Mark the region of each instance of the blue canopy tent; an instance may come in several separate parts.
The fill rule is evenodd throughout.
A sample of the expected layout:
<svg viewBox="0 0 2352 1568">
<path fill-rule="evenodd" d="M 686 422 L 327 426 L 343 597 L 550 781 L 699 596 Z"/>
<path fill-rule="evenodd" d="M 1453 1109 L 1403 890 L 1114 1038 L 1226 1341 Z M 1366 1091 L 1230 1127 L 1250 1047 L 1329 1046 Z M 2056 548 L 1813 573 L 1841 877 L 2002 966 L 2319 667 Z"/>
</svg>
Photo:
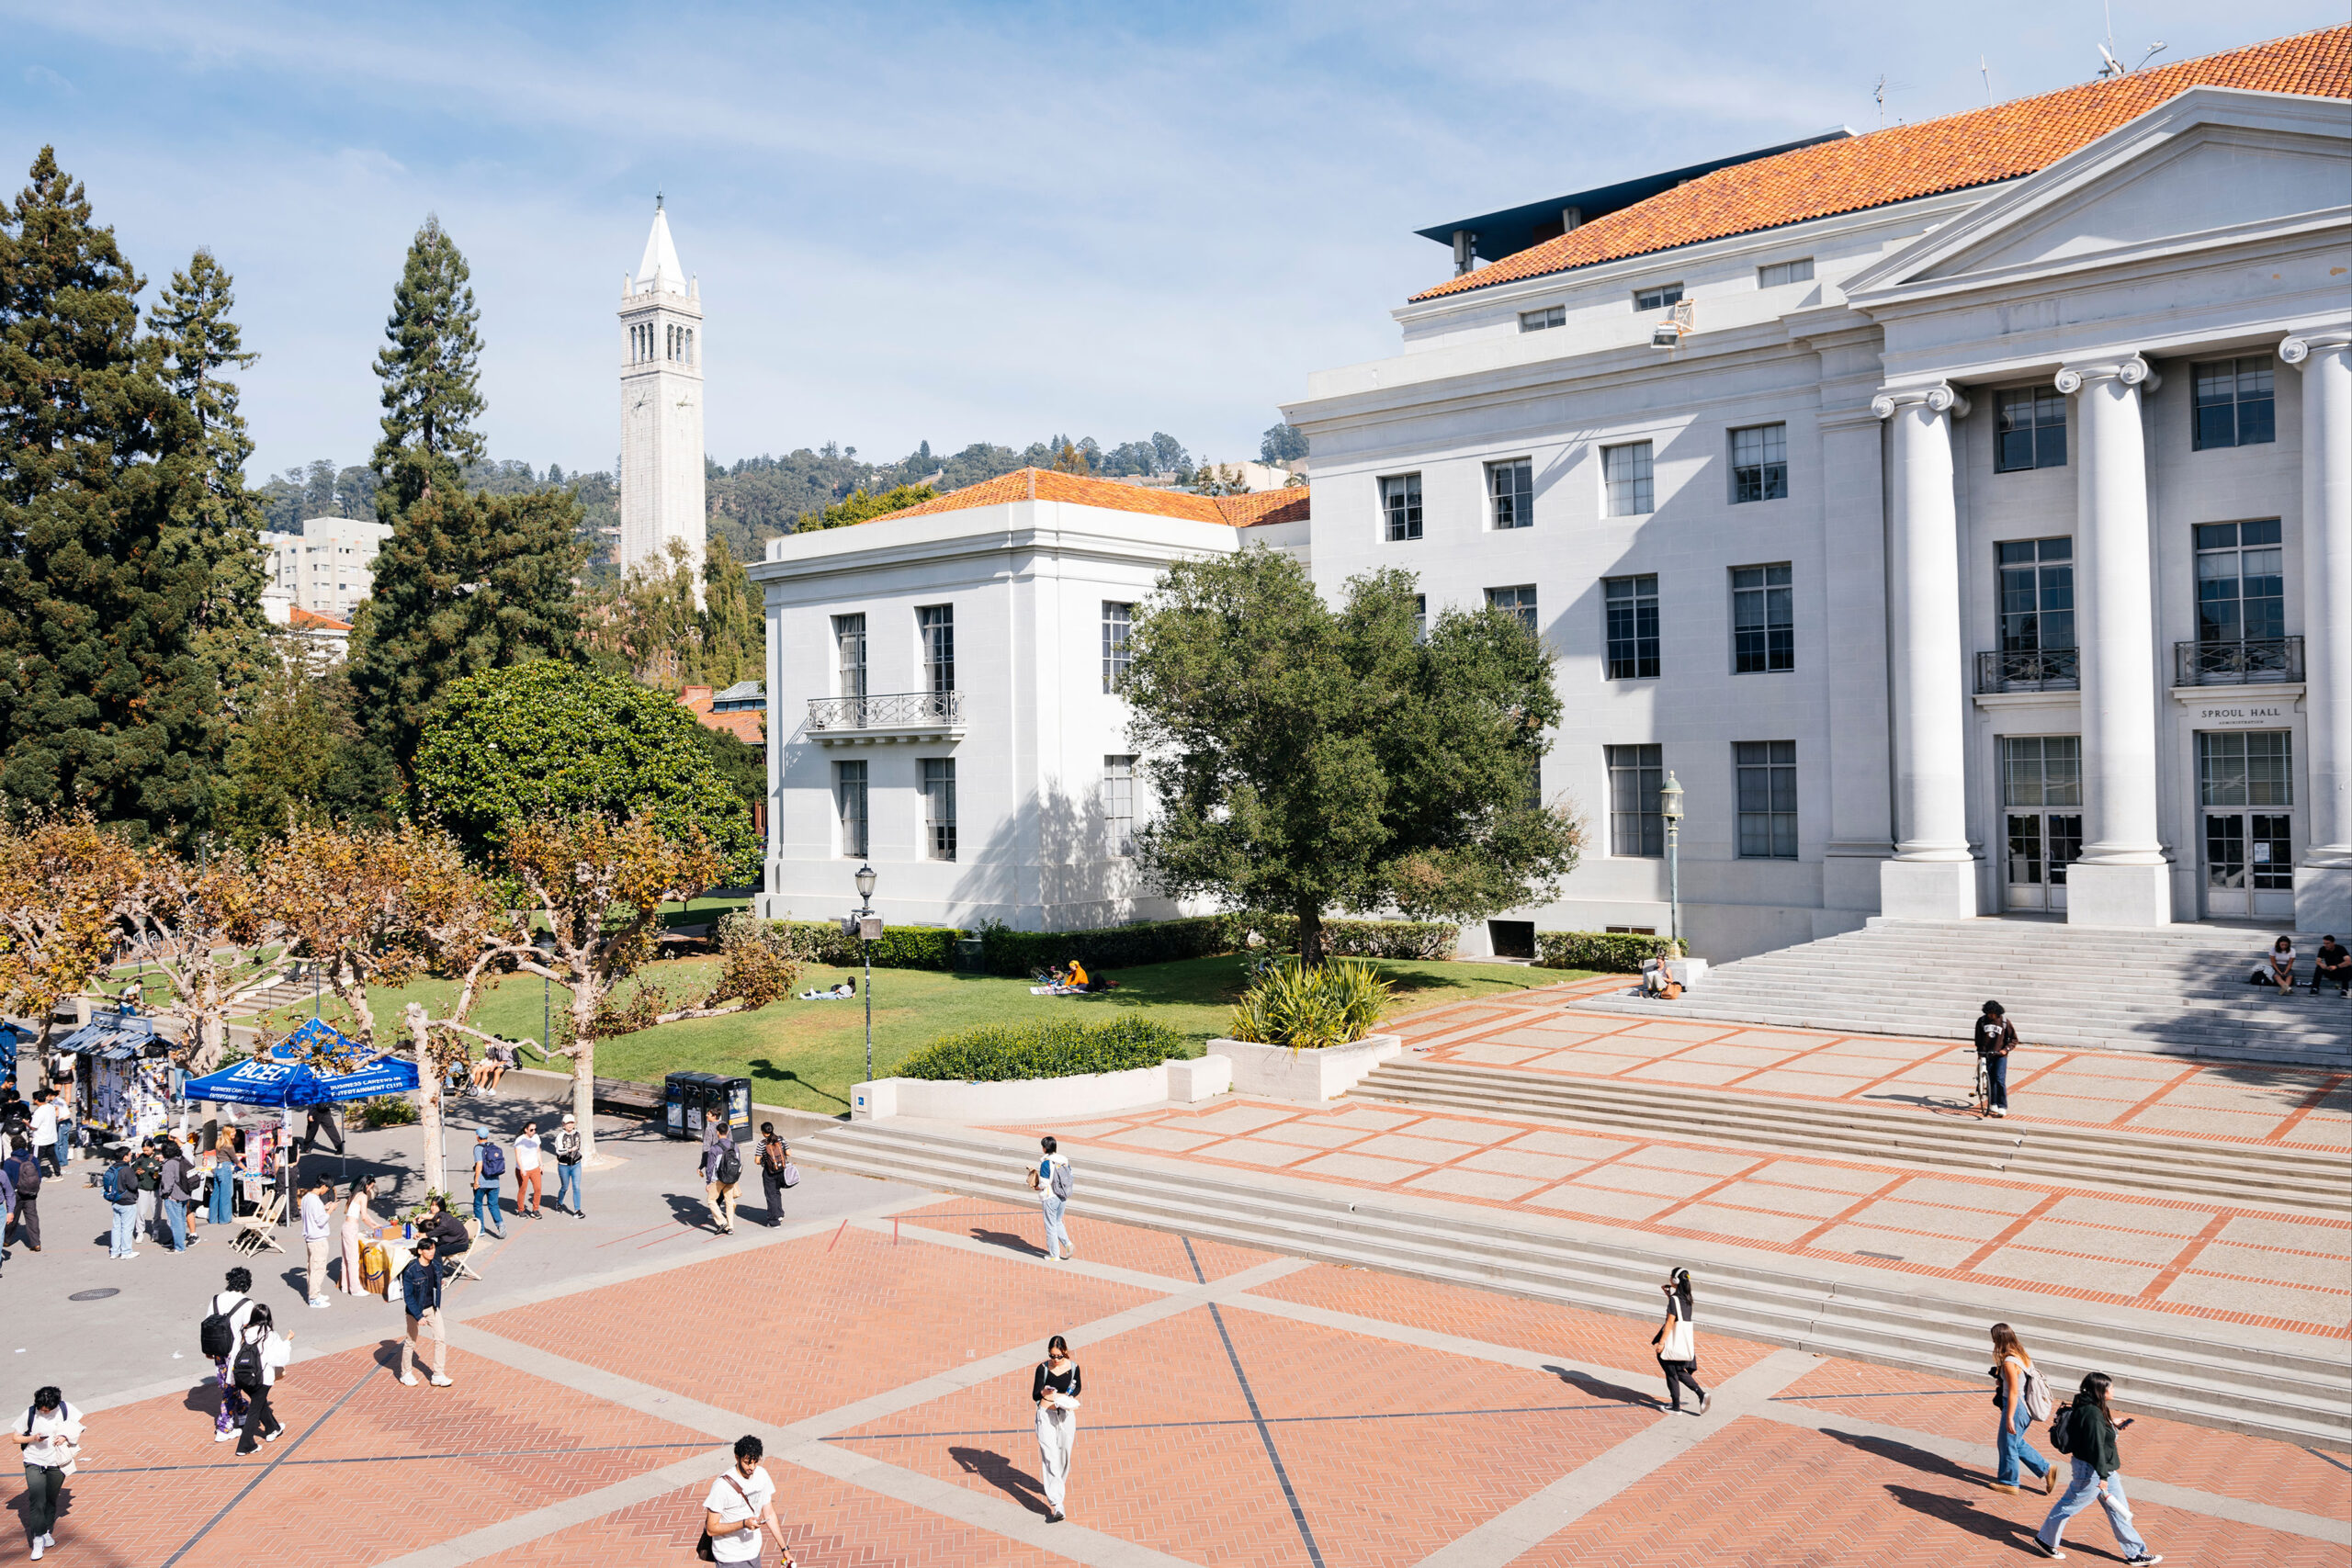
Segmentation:
<svg viewBox="0 0 2352 1568">
<path fill-rule="evenodd" d="M 359 1047 L 315 1018 L 272 1049 L 266 1059 L 251 1060 L 187 1083 L 187 1099 L 285 1109 L 365 1099 L 415 1090 L 421 1082 L 415 1064 L 384 1055 L 358 1061 Z M 311 1063 L 322 1055 L 356 1062 L 349 1071 L 322 1071 Z"/>
</svg>

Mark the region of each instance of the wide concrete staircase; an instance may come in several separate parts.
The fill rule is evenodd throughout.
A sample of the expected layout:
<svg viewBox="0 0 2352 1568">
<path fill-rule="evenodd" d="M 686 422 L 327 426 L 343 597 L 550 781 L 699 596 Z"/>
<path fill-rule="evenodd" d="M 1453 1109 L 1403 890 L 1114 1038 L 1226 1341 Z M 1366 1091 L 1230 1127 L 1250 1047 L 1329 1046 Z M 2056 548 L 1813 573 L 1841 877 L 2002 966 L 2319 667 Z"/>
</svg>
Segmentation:
<svg viewBox="0 0 2352 1568">
<path fill-rule="evenodd" d="M 2285 1337 L 2255 1335 L 2217 1325 L 2210 1333 L 2099 1320 L 2097 1311 L 2020 1294 L 1997 1307 L 1880 1282 L 1885 1275 L 1860 1269 L 1836 1280 L 1809 1277 L 1776 1257 L 1705 1264 L 1704 1331 L 1958 1378 L 1983 1377 L 1991 1314 L 2016 1325 L 2057 1387 L 2068 1387 L 2088 1370 L 2106 1370 L 2128 1389 L 2133 1408 L 2207 1426 L 2352 1451 L 2352 1376 L 2339 1346 L 2314 1344 L 2308 1353 Z M 1510 1214 L 1455 1203 L 1389 1201 L 1385 1195 L 1273 1175 L 1248 1179 L 1090 1146 L 1079 1155 L 1076 1216 L 1160 1229 L 1285 1255 L 1486 1289 L 1645 1321 L 1654 1315 L 1657 1280 L 1690 1257 L 1623 1242 L 1566 1222 L 1515 1224 Z M 795 1144 L 802 1162 L 1016 1205 L 1035 1204 L 1020 1175 L 1025 1141 L 956 1129 L 889 1122 L 851 1123 Z"/>
<path fill-rule="evenodd" d="M 2290 997 L 2245 981 L 2276 933 L 2194 926 L 2127 931 L 2072 927 L 2056 921 L 1983 919 L 1951 922 L 1875 920 L 1864 929 L 1723 964 L 1670 1004 L 1620 993 L 1577 1004 L 1605 1011 L 1933 1038 L 1966 1039 L 1984 999 L 2000 999 L 2025 1041 L 2039 1045 L 2155 1052 L 2188 1056 L 2326 1067 L 2352 1067 L 2352 1001 L 2300 989 Z M 2295 938 L 2306 986 L 2318 937 Z"/>
<path fill-rule="evenodd" d="M 1798 1100 L 1681 1086 L 1579 1078 L 1461 1064 L 1396 1060 L 1374 1070 L 1347 1098 L 1477 1115 L 1503 1115 L 1603 1132 L 1932 1168 L 1995 1173 L 2011 1178 L 2200 1201 L 2296 1210 L 2352 1223 L 2352 1159 L 2313 1151 L 2011 1121 L 1990 1122 L 1901 1107 Z M 1955 1099 L 1966 1095 L 1963 1079 L 1954 1084 Z"/>
</svg>

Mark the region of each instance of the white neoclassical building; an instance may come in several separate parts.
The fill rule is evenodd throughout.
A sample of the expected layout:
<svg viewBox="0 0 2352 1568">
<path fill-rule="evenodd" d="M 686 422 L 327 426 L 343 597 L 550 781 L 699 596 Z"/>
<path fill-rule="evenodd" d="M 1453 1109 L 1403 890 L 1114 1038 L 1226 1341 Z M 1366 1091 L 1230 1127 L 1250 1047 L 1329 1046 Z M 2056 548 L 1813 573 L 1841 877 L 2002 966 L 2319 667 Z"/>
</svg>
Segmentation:
<svg viewBox="0 0 2352 1568">
<path fill-rule="evenodd" d="M 981 488 L 862 526 L 773 541 L 764 563 L 771 705 L 769 906 L 837 911 L 861 853 L 913 900 L 898 918 L 1062 928 L 1168 911 L 1119 856 L 1115 821 L 1135 811 L 1121 705 L 1101 688 L 1113 619 L 1173 556 L 1264 539 L 1302 554 L 1325 592 L 1383 566 L 1416 572 L 1430 605 L 1499 604 L 1548 640 L 1565 705 L 1543 785 L 1586 818 L 1589 849 L 1556 899 L 1464 932 L 1466 952 L 1525 952 L 1536 929 L 1661 931 L 1670 923 L 1661 784 L 1685 788 L 1679 855 L 1682 928 L 1701 954 L 1721 961 L 1858 927 L 1875 914 L 1945 919 L 2022 911 L 2118 927 L 2221 919 L 2352 931 L 2352 28 L 2346 27 L 1865 136 L 1838 131 L 1424 230 L 1453 247 L 1458 274 L 1403 305 L 1396 355 L 1315 374 L 1286 413 L 1313 441 L 1313 515 L 1250 528 Z M 942 610 L 953 616 L 953 684 L 938 676 Z"/>
<path fill-rule="evenodd" d="M 621 528 L 615 561 L 623 573 L 646 564 L 666 572 L 673 542 L 684 546 L 699 604 L 707 529 L 703 390 L 702 311 L 697 280 L 684 273 L 679 263 L 665 212 L 659 199 L 639 270 L 624 276 L 618 314 L 625 334 L 620 373 L 622 406 L 618 509 Z"/>
</svg>

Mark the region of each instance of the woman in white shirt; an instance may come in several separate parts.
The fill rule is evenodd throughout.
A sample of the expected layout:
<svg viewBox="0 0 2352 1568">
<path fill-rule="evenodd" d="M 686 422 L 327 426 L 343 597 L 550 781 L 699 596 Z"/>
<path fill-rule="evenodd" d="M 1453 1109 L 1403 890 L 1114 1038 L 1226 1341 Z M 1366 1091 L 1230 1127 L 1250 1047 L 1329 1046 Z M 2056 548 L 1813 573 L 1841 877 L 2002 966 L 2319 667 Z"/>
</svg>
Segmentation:
<svg viewBox="0 0 2352 1568">
<path fill-rule="evenodd" d="M 517 1187 L 516 1206 L 518 1215 L 539 1218 L 543 1179 L 541 1142 L 536 1134 L 536 1124 L 528 1122 L 514 1143 L 514 1173 Z"/>
<path fill-rule="evenodd" d="M 1666 1315 L 1653 1340 L 1660 1368 L 1666 1378 L 1673 1411 L 1681 1412 L 1681 1391 L 1686 1386 L 1699 1402 L 1693 1415 L 1705 1416 L 1711 1400 L 1695 1378 L 1697 1359 L 1691 1285 L 1688 1270 L 1677 1267 L 1662 1288 L 1666 1296 Z"/>
<path fill-rule="evenodd" d="M 251 1403 L 236 1450 L 240 1457 L 257 1450 L 260 1441 L 276 1439 L 285 1430 L 271 1406 L 271 1392 L 278 1373 L 290 1362 L 292 1334 L 275 1331 L 271 1310 L 266 1303 L 255 1303 L 245 1326 L 240 1333 L 231 1363 L 236 1385 Z"/>
<path fill-rule="evenodd" d="M 78 1455 L 82 1427 L 81 1412 L 64 1401 L 57 1386 L 44 1386 L 35 1393 L 32 1403 L 10 1433 L 21 1450 L 28 1490 L 23 1514 L 31 1538 L 29 1557 L 39 1561 L 47 1547 L 55 1544 L 53 1532 L 59 1497 L 65 1477 L 73 1473 Z"/>
</svg>

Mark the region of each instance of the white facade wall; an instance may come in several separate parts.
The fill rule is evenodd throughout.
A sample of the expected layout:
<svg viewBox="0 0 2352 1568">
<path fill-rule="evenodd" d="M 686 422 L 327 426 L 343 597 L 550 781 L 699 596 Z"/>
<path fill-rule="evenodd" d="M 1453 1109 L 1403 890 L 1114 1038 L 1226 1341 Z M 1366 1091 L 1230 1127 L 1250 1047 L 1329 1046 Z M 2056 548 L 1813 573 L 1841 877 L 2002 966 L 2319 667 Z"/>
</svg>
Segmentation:
<svg viewBox="0 0 2352 1568">
<path fill-rule="evenodd" d="M 315 613 L 347 621 L 372 593 L 372 563 L 382 544 L 392 533 L 389 525 L 371 520 L 316 517 L 301 520 L 297 533 L 265 531 L 258 537 L 266 560 L 266 591 L 270 597 Z"/>
</svg>

